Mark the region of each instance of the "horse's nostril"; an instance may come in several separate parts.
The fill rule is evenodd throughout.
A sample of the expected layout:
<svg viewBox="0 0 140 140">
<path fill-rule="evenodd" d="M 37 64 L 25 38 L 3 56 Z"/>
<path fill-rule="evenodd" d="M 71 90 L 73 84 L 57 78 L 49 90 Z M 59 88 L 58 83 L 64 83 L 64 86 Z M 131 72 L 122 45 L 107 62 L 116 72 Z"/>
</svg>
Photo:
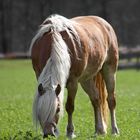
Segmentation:
<svg viewBox="0 0 140 140">
<path fill-rule="evenodd" d="M 53 133 L 50 135 L 55 137 L 57 136 Z"/>
<path fill-rule="evenodd" d="M 44 134 L 43 137 L 43 138 L 47 138 L 48 136 L 48 134 Z"/>
</svg>

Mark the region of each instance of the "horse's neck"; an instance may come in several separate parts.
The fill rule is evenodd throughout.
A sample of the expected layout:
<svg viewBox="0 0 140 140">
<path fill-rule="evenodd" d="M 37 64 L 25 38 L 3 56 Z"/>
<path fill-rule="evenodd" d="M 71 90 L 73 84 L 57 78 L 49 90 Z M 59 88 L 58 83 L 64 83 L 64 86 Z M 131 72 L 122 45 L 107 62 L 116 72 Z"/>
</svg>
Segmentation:
<svg viewBox="0 0 140 140">
<path fill-rule="evenodd" d="M 70 57 L 68 53 L 64 52 L 59 52 L 59 49 L 61 48 L 54 48 L 53 46 L 53 51 L 52 49 L 51 55 L 47 62 L 47 63 L 44 68 L 39 78 L 39 83 L 42 83 L 45 89 L 46 88 L 55 88 L 58 84 L 61 85 L 62 90 L 65 86 L 67 78 L 68 78 L 70 66 Z M 62 51 L 61 49 L 60 51 Z"/>
<path fill-rule="evenodd" d="M 48 75 L 52 75 L 51 76 L 51 81 L 53 85 L 60 84 L 62 86 L 64 86 L 69 75 L 69 72 L 71 64 L 70 59 L 70 55 L 69 53 L 67 44 L 66 44 L 61 35 L 60 32 L 62 30 L 65 30 L 71 38 L 73 41 L 70 31 L 65 27 L 70 27 L 74 30 L 73 33 L 75 31 L 72 27 L 68 21 L 66 23 L 65 19 L 64 21 L 61 21 L 59 24 L 55 23 L 54 26 L 52 23 L 51 27 L 47 27 L 51 29 L 52 34 L 51 38 L 52 42 L 52 46 L 51 53 L 49 60 L 46 65 L 44 69 L 44 73 L 42 75 L 43 80 L 45 78 L 43 77 L 47 78 Z M 60 23 L 62 23 L 66 26 L 62 26 Z M 46 76 L 44 76 L 45 74 L 47 71 L 47 75 Z M 52 20 L 53 22 L 55 21 L 53 20 Z M 61 30 L 60 29 L 61 26 Z"/>
<path fill-rule="evenodd" d="M 59 70 L 58 70 L 59 66 L 54 63 L 51 59 L 52 58 L 49 58 L 46 65 L 45 66 L 38 80 L 39 85 L 41 83 L 42 83 L 44 88 L 48 89 L 52 89 L 54 88 L 59 84 L 61 84 L 61 86 L 64 86 L 62 78 L 65 76 L 62 76 Z M 57 66 L 58 68 L 56 68 Z"/>
<path fill-rule="evenodd" d="M 64 85 L 66 84 L 66 81 L 69 75 L 70 65 L 71 67 L 70 56 L 68 51 L 68 47 L 67 45 L 64 41 L 60 33 L 56 33 L 53 35 L 53 39 L 52 48 L 53 48 L 51 54 L 52 66 L 52 70 L 53 78 L 59 83 L 57 84 Z"/>
</svg>

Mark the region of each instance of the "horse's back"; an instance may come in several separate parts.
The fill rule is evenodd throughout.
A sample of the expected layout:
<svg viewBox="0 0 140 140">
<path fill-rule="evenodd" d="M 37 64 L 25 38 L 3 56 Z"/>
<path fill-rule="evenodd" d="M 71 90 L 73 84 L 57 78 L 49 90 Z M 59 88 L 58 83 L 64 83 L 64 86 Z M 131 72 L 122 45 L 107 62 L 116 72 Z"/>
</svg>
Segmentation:
<svg viewBox="0 0 140 140">
<path fill-rule="evenodd" d="M 112 27 L 107 21 L 100 17 L 96 16 L 79 16 L 81 17 L 77 17 L 70 19 L 76 22 L 81 29 L 83 29 L 84 32 L 87 32 L 83 35 L 87 34 L 87 36 L 92 38 L 95 43 L 97 41 L 98 43 L 104 43 L 104 47 L 107 47 L 107 50 L 109 46 L 110 48 L 112 44 L 113 45 L 117 47 L 118 47 L 117 40 L 115 33 Z M 103 46 L 101 44 L 99 45 Z"/>
<path fill-rule="evenodd" d="M 93 75 L 95 74 L 100 70 L 101 70 L 104 63 L 110 63 L 111 66 L 112 64 L 115 68 L 117 67 L 118 59 L 118 48 L 117 39 L 114 31 L 110 24 L 103 19 L 99 17 L 95 16 L 83 16 L 79 17 L 76 17 L 72 19 L 70 19 L 76 23 L 75 26 L 79 35 L 81 40 L 84 53 L 83 55 L 85 55 L 87 59 L 87 62 L 83 61 L 85 62 L 85 67 L 84 67 L 82 75 L 85 75 L 84 78 L 90 76 L 92 73 Z M 84 54 L 87 53 L 87 55 Z"/>
</svg>

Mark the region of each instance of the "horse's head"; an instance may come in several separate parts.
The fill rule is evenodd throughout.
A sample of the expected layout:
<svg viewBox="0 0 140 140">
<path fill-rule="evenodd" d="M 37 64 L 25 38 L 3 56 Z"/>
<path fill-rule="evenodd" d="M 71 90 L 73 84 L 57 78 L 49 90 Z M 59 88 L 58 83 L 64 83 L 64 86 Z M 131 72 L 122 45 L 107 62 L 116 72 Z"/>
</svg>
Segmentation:
<svg viewBox="0 0 140 140">
<path fill-rule="evenodd" d="M 59 95 L 61 91 L 61 86 L 59 84 L 53 88 L 45 89 L 42 84 L 39 84 L 38 89 L 38 93 L 39 99 L 38 97 L 39 103 L 38 101 L 39 106 L 37 110 L 38 119 L 43 131 L 44 135 L 44 137 L 47 137 L 49 135 L 57 137 L 59 133 L 58 132 L 57 127 L 56 127 L 58 123 L 60 111 L 60 104 Z"/>
</svg>

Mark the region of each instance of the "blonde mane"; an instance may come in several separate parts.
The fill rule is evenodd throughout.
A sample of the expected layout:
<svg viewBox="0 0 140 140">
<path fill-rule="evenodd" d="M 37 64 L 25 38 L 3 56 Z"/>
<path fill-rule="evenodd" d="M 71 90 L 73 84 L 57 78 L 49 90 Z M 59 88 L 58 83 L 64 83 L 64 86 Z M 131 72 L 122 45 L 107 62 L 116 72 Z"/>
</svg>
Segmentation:
<svg viewBox="0 0 140 140">
<path fill-rule="evenodd" d="M 52 48 L 50 57 L 47 62 L 43 70 L 38 79 L 38 86 L 41 82 L 46 91 L 45 95 L 39 96 L 37 90 L 33 106 L 33 116 L 35 124 L 38 124 L 38 121 L 40 121 L 42 126 L 44 125 L 46 121 L 51 122 L 56 111 L 56 98 L 55 89 L 58 84 L 60 84 L 61 88 L 61 93 L 59 94 L 60 104 L 61 102 L 60 108 L 62 113 L 63 107 L 63 102 L 64 90 L 68 76 L 69 76 L 69 72 L 71 65 L 70 56 L 67 44 L 65 42 L 62 37 L 60 33 L 62 31 L 66 31 L 73 44 L 75 45 L 75 40 L 80 44 L 79 38 L 77 33 L 73 26 L 73 22 L 66 18 L 58 15 L 53 15 L 45 20 L 41 26 L 41 27 L 36 35 L 33 39 L 31 43 L 30 50 L 31 50 L 36 40 L 43 36 L 43 34 L 49 31 L 53 32 L 52 33 Z M 48 24 L 44 23 L 48 22 Z"/>
<path fill-rule="evenodd" d="M 59 32 L 66 31 L 70 38 L 74 46 L 75 44 L 74 42 L 76 41 L 80 47 L 81 45 L 80 40 L 78 35 L 77 32 L 73 26 L 75 24 L 79 24 L 62 16 L 58 15 L 52 15 L 50 16 L 45 20 L 44 21 L 40 26 L 40 27 L 37 33 L 32 40 L 30 46 L 29 52 L 31 55 L 31 52 L 33 45 L 37 39 L 41 38 L 44 34 L 45 33 L 50 31 L 51 29 L 51 32 L 55 31 L 61 33 Z M 48 24 L 45 23 L 49 22 L 48 23 Z"/>
</svg>

